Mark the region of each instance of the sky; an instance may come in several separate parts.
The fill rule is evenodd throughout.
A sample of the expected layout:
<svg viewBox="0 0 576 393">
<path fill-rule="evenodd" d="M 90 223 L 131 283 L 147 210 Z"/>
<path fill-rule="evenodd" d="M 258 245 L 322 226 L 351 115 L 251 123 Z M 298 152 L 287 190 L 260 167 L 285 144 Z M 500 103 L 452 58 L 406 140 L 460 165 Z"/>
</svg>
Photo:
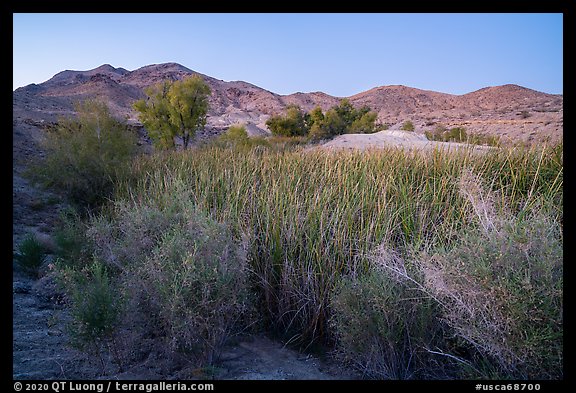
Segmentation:
<svg viewBox="0 0 576 393">
<path fill-rule="evenodd" d="M 197 72 L 227 81 L 242 80 L 279 94 L 320 91 L 339 97 L 347 97 L 378 86 L 401 85 L 453 94 L 463 94 L 489 86 L 515 84 L 551 94 L 563 94 L 563 14 L 553 14 L 435 14 L 200 14 L 45 14 L 13 13 L 13 89 L 33 83 L 41 83 L 63 70 L 89 70 L 105 64 L 132 70 L 151 64 L 175 62 Z"/>
</svg>

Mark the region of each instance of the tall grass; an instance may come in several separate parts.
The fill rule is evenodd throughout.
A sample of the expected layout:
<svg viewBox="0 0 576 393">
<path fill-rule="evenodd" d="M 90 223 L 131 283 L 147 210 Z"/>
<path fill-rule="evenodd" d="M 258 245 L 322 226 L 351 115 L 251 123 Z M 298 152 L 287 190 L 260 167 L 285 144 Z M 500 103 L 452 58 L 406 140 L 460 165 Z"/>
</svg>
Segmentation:
<svg viewBox="0 0 576 393">
<path fill-rule="evenodd" d="M 455 186 L 464 170 L 477 174 L 503 203 L 496 206 L 508 206 L 513 214 L 522 215 L 533 205 L 542 206 L 554 220 L 562 221 L 563 154 L 561 145 L 536 149 L 504 149 L 479 155 L 471 151 L 451 152 L 434 151 L 426 154 L 393 149 L 364 152 L 271 151 L 264 149 L 241 151 L 210 146 L 191 152 L 179 152 L 140 158 L 133 163 L 131 175 L 119 184 L 116 198 L 148 206 L 168 206 L 173 197 L 185 195 L 199 209 L 218 221 L 231 223 L 236 236 L 246 241 L 252 272 L 251 285 L 259 296 L 259 305 L 271 328 L 293 341 L 303 344 L 334 338 L 328 323 L 330 316 L 330 296 L 342 276 L 355 276 L 369 270 L 369 257 L 378 246 L 384 243 L 404 254 L 423 247 L 449 247 L 456 242 L 462 230 L 475 223 L 470 215 L 468 201 Z"/>
</svg>

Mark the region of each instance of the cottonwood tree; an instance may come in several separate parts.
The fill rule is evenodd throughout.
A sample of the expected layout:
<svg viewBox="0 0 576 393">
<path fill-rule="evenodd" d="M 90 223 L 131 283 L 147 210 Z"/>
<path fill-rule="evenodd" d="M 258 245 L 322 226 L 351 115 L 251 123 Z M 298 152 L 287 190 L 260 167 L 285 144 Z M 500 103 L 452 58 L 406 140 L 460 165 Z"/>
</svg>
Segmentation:
<svg viewBox="0 0 576 393">
<path fill-rule="evenodd" d="M 202 129 L 206 123 L 206 117 L 209 106 L 208 99 L 210 88 L 198 74 L 179 81 L 165 81 L 147 88 L 145 92 L 149 98 L 145 100 L 139 100 L 133 106 L 139 113 L 139 119 L 146 128 L 154 143 L 162 148 L 171 148 L 175 146 L 174 139 L 177 135 L 182 138 L 184 150 L 188 147 L 190 141 L 195 135 L 197 130 Z"/>
</svg>

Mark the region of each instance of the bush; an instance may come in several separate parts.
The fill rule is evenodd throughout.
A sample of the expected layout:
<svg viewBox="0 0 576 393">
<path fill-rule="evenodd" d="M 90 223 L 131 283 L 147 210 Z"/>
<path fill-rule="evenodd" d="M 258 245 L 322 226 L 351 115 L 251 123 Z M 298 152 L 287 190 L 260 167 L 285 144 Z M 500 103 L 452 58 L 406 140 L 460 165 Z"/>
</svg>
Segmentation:
<svg viewBox="0 0 576 393">
<path fill-rule="evenodd" d="M 562 378 L 563 306 L 563 262 L 562 233 L 559 225 L 540 209 L 532 209 L 513 216 L 495 202 L 501 199 L 492 193 L 485 191 L 477 177 L 465 172 L 460 182 L 460 188 L 464 196 L 469 202 L 470 211 L 477 219 L 478 228 L 465 231 L 453 247 L 424 252 L 419 257 L 418 263 L 423 274 L 423 285 L 442 307 L 443 318 L 459 338 L 478 354 L 473 359 L 476 366 L 473 377 L 486 377 L 493 374 L 522 379 L 550 379 Z"/>
<path fill-rule="evenodd" d="M 309 127 L 307 123 L 307 114 L 303 112 L 299 106 L 295 105 L 289 105 L 286 110 L 286 116 L 278 115 L 271 116 L 266 122 L 267 127 L 269 128 L 273 135 L 290 137 L 291 136 L 302 136 L 308 134 L 309 130 Z"/>
<path fill-rule="evenodd" d="M 222 147 L 249 150 L 258 146 L 261 146 L 265 148 L 271 148 L 270 143 L 265 139 L 261 137 L 249 137 L 245 125 L 232 125 L 226 132 L 214 140 L 215 144 Z"/>
<path fill-rule="evenodd" d="M 408 120 L 404 122 L 401 128 L 401 130 L 406 131 L 414 131 L 415 129 L 413 122 Z"/>
<path fill-rule="evenodd" d="M 199 366 L 211 364 L 217 357 L 225 341 L 231 336 L 244 328 L 243 320 L 250 309 L 248 289 L 246 260 L 226 226 L 215 222 L 197 212 L 188 198 L 181 195 L 169 200 L 162 206 L 155 206 L 120 203 L 116 205 L 115 217 L 111 220 L 102 218 L 94 222 L 88 233 L 95 243 L 97 255 L 120 272 L 120 284 L 130 303 L 130 312 L 125 314 L 127 322 L 143 336 L 151 334 L 159 338 L 161 345 L 170 354 L 181 354 Z M 133 321 L 146 321 L 139 324 Z"/>
<path fill-rule="evenodd" d="M 122 297 L 111 277 L 109 272 L 103 264 L 95 259 L 90 263 L 81 268 L 71 267 L 57 263 L 58 269 L 58 280 L 61 286 L 65 289 L 72 318 L 68 325 L 72 345 L 76 348 L 98 356 L 102 365 L 102 372 L 106 371 L 103 353 L 106 349 L 111 352 L 114 360 L 122 371 L 122 358 L 117 340 L 124 305 Z"/>
<path fill-rule="evenodd" d="M 92 264 L 87 266 L 83 269 L 77 270 L 64 267 L 63 274 L 64 281 L 70 295 L 71 303 L 71 312 L 73 319 L 71 327 L 71 331 L 74 342 L 78 347 L 82 348 L 86 345 L 95 345 L 100 341 L 110 338 L 119 323 L 121 307 L 120 296 L 116 291 L 107 270 L 103 264 L 94 259 Z"/>
<path fill-rule="evenodd" d="M 46 256 L 46 249 L 37 239 L 34 235 L 28 234 L 20 244 L 17 252 L 14 256 L 15 261 L 22 269 L 26 273 L 34 277 L 38 276 L 39 269 L 44 261 Z"/>
<path fill-rule="evenodd" d="M 47 186 L 64 193 L 69 197 L 70 201 L 80 207 L 92 208 L 100 205 L 112 195 L 114 182 L 127 167 L 136 150 L 136 136 L 123 124 L 112 117 L 106 105 L 96 101 L 87 101 L 77 105 L 77 119 L 62 119 L 55 131 L 46 134 L 44 145 L 46 152 L 45 158 L 29 167 L 28 173 L 31 177 Z"/>
<path fill-rule="evenodd" d="M 433 132 L 427 131 L 425 133 L 427 139 L 434 141 L 467 143 L 471 144 L 493 146 L 499 146 L 500 142 L 499 137 L 494 135 L 474 134 L 468 134 L 464 127 L 455 127 L 448 129 L 442 125 L 437 125 Z"/>
<path fill-rule="evenodd" d="M 430 356 L 425 349 L 433 346 L 438 340 L 439 324 L 436 306 L 430 298 L 422 297 L 420 292 L 406 281 L 391 276 L 392 272 L 375 264 L 368 272 L 356 278 L 345 278 L 340 281 L 332 297 L 331 306 L 333 313 L 331 324 L 336 334 L 337 352 L 342 359 L 351 364 L 369 378 L 384 379 L 410 379 L 426 375 L 426 365 Z M 380 252 L 375 263 L 396 264 L 400 261 L 399 257 L 390 252 Z"/>
<path fill-rule="evenodd" d="M 61 264 L 68 267 L 81 268 L 92 262 L 92 251 L 90 243 L 86 237 L 86 224 L 82 221 L 80 216 L 72 209 L 68 209 L 61 213 L 59 224 L 53 235 L 56 246 L 56 256 L 60 261 Z"/>
</svg>

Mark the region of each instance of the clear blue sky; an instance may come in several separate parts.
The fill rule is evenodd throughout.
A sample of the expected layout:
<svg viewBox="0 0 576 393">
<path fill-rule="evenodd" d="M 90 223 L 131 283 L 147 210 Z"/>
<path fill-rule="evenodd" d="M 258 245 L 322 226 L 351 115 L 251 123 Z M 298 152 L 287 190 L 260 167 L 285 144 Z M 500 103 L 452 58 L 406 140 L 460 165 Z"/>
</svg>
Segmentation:
<svg viewBox="0 0 576 393">
<path fill-rule="evenodd" d="M 484 87 L 512 83 L 548 93 L 563 93 L 563 14 L 531 14 L 518 14 L 13 14 L 13 88 L 46 81 L 61 70 L 88 70 L 106 63 L 131 70 L 150 64 L 169 62 L 177 62 L 195 71 L 223 80 L 243 80 L 279 94 L 320 91 L 336 96 L 349 96 L 377 86 L 397 84 L 455 94 L 464 94 Z"/>
</svg>

